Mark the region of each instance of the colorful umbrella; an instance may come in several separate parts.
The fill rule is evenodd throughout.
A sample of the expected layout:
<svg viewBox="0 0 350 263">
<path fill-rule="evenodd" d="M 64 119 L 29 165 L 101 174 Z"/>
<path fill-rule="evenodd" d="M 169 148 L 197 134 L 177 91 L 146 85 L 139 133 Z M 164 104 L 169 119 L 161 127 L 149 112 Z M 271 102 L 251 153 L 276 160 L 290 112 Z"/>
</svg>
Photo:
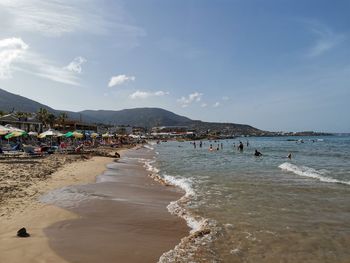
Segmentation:
<svg viewBox="0 0 350 263">
<path fill-rule="evenodd" d="M 63 134 L 55 130 L 51 129 L 49 129 L 49 130 L 42 133 L 38 135 L 38 138 L 44 138 L 48 136 L 59 137 L 63 135 Z"/>
<path fill-rule="evenodd" d="M 4 135 L 9 133 L 12 131 L 10 129 L 4 126 L 0 125 L 0 135 Z"/>
<path fill-rule="evenodd" d="M 83 134 L 75 131 L 76 132 L 73 132 L 74 139 L 75 138 L 82 138 L 85 136 Z"/>
<path fill-rule="evenodd" d="M 93 138 L 95 138 L 99 136 L 99 134 L 97 133 L 92 133 L 90 136 Z"/>
<path fill-rule="evenodd" d="M 73 136 L 74 133 L 72 132 L 66 132 L 68 133 L 64 134 L 64 137 L 68 138 Z"/>
<path fill-rule="evenodd" d="M 16 131 L 12 132 L 6 135 L 5 138 L 5 139 L 9 139 L 15 137 L 24 136 L 22 135 L 27 135 L 27 133 L 25 132 Z"/>
</svg>

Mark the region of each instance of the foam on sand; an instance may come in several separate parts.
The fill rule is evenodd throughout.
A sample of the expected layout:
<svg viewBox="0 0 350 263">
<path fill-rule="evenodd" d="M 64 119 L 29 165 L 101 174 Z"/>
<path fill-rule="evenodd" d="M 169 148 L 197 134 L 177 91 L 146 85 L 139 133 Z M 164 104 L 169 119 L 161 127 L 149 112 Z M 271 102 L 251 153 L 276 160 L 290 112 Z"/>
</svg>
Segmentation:
<svg viewBox="0 0 350 263">
<path fill-rule="evenodd" d="M 279 168 L 286 171 L 292 172 L 298 175 L 312 178 L 317 179 L 323 182 L 332 183 L 338 183 L 343 184 L 350 185 L 350 181 L 343 181 L 332 178 L 325 176 L 326 172 L 324 171 L 318 171 L 312 168 L 305 166 L 299 166 L 286 162 L 280 165 L 279 164 Z"/>
</svg>

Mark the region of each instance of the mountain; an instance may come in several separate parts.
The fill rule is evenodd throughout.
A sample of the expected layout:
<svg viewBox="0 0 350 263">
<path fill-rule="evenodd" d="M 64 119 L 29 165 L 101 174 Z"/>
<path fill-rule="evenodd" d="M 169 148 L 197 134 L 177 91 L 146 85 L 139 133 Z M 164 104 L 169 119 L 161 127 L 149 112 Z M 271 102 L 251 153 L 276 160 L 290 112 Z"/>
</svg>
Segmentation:
<svg viewBox="0 0 350 263">
<path fill-rule="evenodd" d="M 67 113 L 70 119 L 81 120 L 85 122 L 109 124 L 114 125 L 126 125 L 150 128 L 156 126 L 186 126 L 196 130 L 197 131 L 203 133 L 209 132 L 213 133 L 218 132 L 226 134 L 242 134 L 259 135 L 265 133 L 267 133 L 248 125 L 231 123 L 219 123 L 205 122 L 198 120 L 192 120 L 188 118 L 160 108 L 142 108 L 126 109 L 117 111 L 105 110 L 86 110 L 79 112 L 75 112 L 59 110 L 54 109 L 48 106 L 18 95 L 13 94 L 4 90 L 0 89 L 0 111 L 8 112 L 13 110 L 27 112 L 37 112 L 40 108 L 44 108 L 57 116 L 61 111 Z"/>
<path fill-rule="evenodd" d="M 37 112 L 39 108 L 44 108 L 53 113 L 57 112 L 56 111 L 50 107 L 27 98 L 6 91 L 2 89 L 0 89 L 0 110 L 2 111 L 9 112 L 13 110 L 14 108 L 16 111 L 31 112 Z"/>
<path fill-rule="evenodd" d="M 88 116 L 88 117 L 100 120 L 100 122 L 109 124 L 123 125 L 138 126 L 143 127 L 166 126 L 175 126 L 188 125 L 192 120 L 186 117 L 178 115 L 172 112 L 163 109 L 157 108 L 136 108 L 132 109 L 126 109 L 118 111 L 99 110 L 95 111 L 89 110 L 83 111 L 81 112 L 83 116 Z"/>
<path fill-rule="evenodd" d="M 47 109 L 50 112 L 56 115 L 62 112 L 67 113 L 68 117 L 72 119 L 76 119 L 77 120 L 82 119 L 87 122 L 96 122 L 100 121 L 88 116 L 84 116 L 77 112 L 58 110 L 56 110 L 48 106 L 22 96 L 11 93 L 4 90 L 0 88 L 0 111 L 6 112 L 10 112 L 13 110 L 23 112 L 30 112 L 35 113 L 41 108 Z"/>
</svg>

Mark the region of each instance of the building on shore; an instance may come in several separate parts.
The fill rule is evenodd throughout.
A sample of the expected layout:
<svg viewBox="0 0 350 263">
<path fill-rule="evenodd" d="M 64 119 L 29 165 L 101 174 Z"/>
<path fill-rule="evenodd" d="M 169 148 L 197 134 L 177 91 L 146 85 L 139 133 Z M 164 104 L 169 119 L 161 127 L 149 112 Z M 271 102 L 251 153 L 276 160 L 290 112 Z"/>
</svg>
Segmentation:
<svg viewBox="0 0 350 263">
<path fill-rule="evenodd" d="M 74 131 L 77 130 L 82 131 L 97 132 L 97 125 L 95 124 L 87 123 L 75 120 L 67 120 L 63 122 L 65 123 L 59 123 L 57 122 L 55 123 L 53 128 L 62 132 Z"/>
<path fill-rule="evenodd" d="M 152 130 L 151 135 L 156 138 L 193 138 L 197 135 L 196 134 L 195 130 L 188 128 L 190 127 L 184 126 L 161 126 L 159 127 L 153 127 Z"/>
<path fill-rule="evenodd" d="M 36 117 L 20 117 L 16 116 L 16 113 L 11 113 L 0 117 L 0 125 L 9 125 L 13 127 L 21 129 L 27 132 L 33 131 L 34 132 L 42 132 L 43 127 L 43 123 L 36 119 Z"/>
</svg>

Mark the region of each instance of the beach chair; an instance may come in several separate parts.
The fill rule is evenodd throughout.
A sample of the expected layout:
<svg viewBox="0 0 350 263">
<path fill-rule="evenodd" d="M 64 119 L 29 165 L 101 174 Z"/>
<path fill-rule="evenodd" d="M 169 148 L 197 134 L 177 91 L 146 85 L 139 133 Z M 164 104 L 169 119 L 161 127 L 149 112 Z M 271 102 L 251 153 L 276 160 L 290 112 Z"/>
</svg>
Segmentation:
<svg viewBox="0 0 350 263">
<path fill-rule="evenodd" d="M 41 152 L 40 148 L 30 145 L 23 145 L 23 150 L 26 155 L 32 157 L 37 157 L 44 156 L 44 153 Z"/>
</svg>

